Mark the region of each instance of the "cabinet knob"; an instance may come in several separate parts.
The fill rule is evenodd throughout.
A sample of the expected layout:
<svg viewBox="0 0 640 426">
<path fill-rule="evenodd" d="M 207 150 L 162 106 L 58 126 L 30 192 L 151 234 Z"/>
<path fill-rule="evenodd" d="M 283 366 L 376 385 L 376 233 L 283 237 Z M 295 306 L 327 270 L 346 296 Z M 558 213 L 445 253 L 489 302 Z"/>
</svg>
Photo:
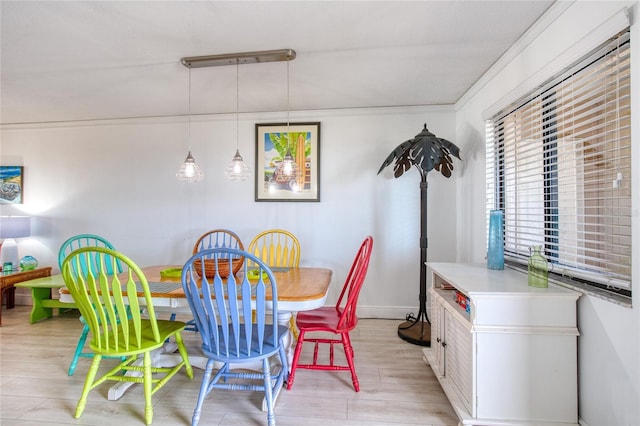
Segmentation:
<svg viewBox="0 0 640 426">
<path fill-rule="evenodd" d="M 441 341 L 441 340 L 439 337 L 436 339 L 437 343 L 440 343 Z"/>
<path fill-rule="evenodd" d="M 441 345 L 443 346 L 441 347 L 446 347 L 447 346 L 446 342 L 442 341 Z"/>
</svg>

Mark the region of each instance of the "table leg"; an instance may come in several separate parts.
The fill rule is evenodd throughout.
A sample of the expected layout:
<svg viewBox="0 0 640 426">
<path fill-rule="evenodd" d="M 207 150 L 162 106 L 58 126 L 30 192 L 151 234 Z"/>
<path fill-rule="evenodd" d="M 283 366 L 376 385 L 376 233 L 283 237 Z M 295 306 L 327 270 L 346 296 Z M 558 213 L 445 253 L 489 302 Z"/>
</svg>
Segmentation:
<svg viewBox="0 0 640 426">
<path fill-rule="evenodd" d="M 33 302 L 32 309 L 30 317 L 30 323 L 32 324 L 43 319 L 51 318 L 53 315 L 53 309 L 44 307 L 42 303 L 43 300 L 51 299 L 51 288 L 35 288 L 35 287 L 31 289 Z"/>
<path fill-rule="evenodd" d="M 4 290 L 6 294 L 6 307 L 7 309 L 11 309 L 15 307 L 15 287 L 12 285 L 10 286 Z"/>
<path fill-rule="evenodd" d="M 284 342 L 285 348 L 285 352 L 287 356 L 287 364 L 290 371 L 294 353 L 294 349 L 293 345 L 294 341 L 293 333 L 290 329 L 287 336 L 285 336 Z M 283 326 L 290 327 L 290 321 L 292 313 L 288 311 L 278 311 L 278 323 Z"/>
</svg>

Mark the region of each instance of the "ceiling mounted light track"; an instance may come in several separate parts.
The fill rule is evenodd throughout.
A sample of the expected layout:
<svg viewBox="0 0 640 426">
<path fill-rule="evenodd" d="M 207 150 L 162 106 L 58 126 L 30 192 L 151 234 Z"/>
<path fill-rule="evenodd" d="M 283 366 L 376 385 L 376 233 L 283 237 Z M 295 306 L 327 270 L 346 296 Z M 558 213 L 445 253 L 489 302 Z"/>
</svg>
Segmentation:
<svg viewBox="0 0 640 426">
<path fill-rule="evenodd" d="M 186 67 L 191 68 L 195 68 L 219 66 L 224 66 L 240 64 L 260 63 L 282 61 L 290 61 L 296 58 L 296 52 L 291 49 L 273 50 L 249 52 L 189 57 L 185 57 L 181 59 L 181 63 Z"/>
</svg>

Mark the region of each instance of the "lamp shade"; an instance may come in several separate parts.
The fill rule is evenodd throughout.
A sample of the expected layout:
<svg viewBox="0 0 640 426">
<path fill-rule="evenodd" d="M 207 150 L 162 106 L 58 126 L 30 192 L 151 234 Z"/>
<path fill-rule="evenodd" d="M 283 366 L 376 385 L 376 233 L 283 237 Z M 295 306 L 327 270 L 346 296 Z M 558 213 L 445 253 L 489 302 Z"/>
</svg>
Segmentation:
<svg viewBox="0 0 640 426">
<path fill-rule="evenodd" d="M 30 236 L 30 217 L 26 216 L 0 216 L 0 239 L 4 240 L 0 243 L 0 263 L 3 267 L 3 272 L 16 270 L 18 266 L 18 247 L 15 238 L 21 238 Z M 11 269 L 6 269 L 9 263 L 11 264 Z"/>
<path fill-rule="evenodd" d="M 0 216 L 0 239 L 22 238 L 30 235 L 30 216 Z"/>
</svg>

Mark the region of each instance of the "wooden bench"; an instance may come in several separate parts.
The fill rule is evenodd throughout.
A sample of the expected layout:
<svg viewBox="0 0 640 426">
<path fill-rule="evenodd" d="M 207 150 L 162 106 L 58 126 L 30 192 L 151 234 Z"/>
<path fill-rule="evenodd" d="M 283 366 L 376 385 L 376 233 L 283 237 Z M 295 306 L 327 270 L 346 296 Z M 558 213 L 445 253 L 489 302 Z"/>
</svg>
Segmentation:
<svg viewBox="0 0 640 426">
<path fill-rule="evenodd" d="M 15 287 L 31 289 L 31 293 L 33 301 L 32 311 L 30 317 L 30 323 L 34 323 L 44 319 L 53 317 L 53 309 L 56 308 L 60 310 L 73 309 L 77 308 L 74 303 L 70 303 L 62 302 L 58 299 L 52 297 L 52 290 L 66 286 L 61 274 L 51 276 L 26 281 L 15 284 Z"/>
</svg>

